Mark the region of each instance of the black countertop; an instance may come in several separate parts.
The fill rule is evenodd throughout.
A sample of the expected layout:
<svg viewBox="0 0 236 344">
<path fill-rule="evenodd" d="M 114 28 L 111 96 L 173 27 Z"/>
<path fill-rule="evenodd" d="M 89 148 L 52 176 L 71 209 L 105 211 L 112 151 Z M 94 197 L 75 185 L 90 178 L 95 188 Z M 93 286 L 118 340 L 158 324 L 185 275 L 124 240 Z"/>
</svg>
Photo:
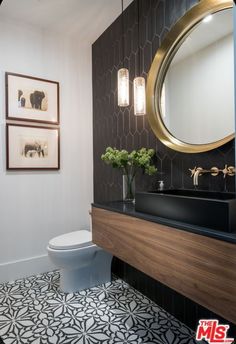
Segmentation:
<svg viewBox="0 0 236 344">
<path fill-rule="evenodd" d="M 198 226 L 176 221 L 165 218 L 155 216 L 135 211 L 135 207 L 132 202 L 114 201 L 109 202 L 93 203 L 92 206 L 98 208 L 120 213 L 126 215 L 136 217 L 145 220 L 176 228 L 177 229 L 183 230 L 197 234 L 225 241 L 232 243 L 236 243 L 236 233 L 229 233 L 208 228 Z"/>
</svg>

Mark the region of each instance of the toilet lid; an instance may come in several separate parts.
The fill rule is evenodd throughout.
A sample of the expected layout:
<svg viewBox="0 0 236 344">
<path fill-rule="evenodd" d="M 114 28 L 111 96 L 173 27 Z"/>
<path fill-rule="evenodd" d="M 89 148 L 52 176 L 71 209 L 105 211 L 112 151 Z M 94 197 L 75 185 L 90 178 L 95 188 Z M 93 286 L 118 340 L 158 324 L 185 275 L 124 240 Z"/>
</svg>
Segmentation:
<svg viewBox="0 0 236 344">
<path fill-rule="evenodd" d="M 86 230 L 78 230 L 80 231 L 76 231 L 65 234 L 54 238 L 49 241 L 49 247 L 55 249 L 73 249 L 81 247 L 89 246 L 93 244 L 92 241 L 92 233 Z"/>
</svg>

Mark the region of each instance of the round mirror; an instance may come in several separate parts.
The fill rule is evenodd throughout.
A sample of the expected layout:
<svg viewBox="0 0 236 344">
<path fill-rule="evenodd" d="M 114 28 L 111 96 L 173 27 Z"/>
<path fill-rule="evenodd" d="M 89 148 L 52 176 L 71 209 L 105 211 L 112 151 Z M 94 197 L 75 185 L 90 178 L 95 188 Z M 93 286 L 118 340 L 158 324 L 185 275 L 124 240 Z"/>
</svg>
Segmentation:
<svg viewBox="0 0 236 344">
<path fill-rule="evenodd" d="M 154 132 L 159 139 L 169 147 L 178 151 L 196 153 L 213 149 L 231 140 L 234 136 L 234 57 L 233 34 L 233 18 L 232 1 L 202 0 L 199 4 L 192 8 L 172 29 L 167 36 L 155 57 L 148 76 L 147 91 L 147 104 L 149 121 Z"/>
</svg>

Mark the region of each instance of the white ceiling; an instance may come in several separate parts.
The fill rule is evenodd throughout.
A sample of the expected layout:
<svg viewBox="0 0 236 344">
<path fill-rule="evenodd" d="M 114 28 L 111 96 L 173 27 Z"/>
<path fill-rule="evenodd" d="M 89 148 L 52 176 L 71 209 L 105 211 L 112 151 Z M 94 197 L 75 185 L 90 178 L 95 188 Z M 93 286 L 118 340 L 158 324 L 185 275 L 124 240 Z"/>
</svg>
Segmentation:
<svg viewBox="0 0 236 344">
<path fill-rule="evenodd" d="M 32 25 L 34 25 L 43 29 L 74 36 L 76 35 L 79 39 L 85 40 L 93 43 L 105 30 L 121 13 L 121 0 L 3 0 L 2 4 L 0 7 L 0 19 L 3 18 L 20 21 Z M 134 0 L 124 0 L 124 8 L 125 8 Z"/>
</svg>

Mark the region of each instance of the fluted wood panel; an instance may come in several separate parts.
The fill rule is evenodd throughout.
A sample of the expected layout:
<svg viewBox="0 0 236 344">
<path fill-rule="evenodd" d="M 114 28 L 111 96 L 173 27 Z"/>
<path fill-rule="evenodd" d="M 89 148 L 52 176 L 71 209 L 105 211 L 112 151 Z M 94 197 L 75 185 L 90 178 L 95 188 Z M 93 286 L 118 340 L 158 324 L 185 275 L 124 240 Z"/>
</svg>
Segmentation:
<svg viewBox="0 0 236 344">
<path fill-rule="evenodd" d="M 195 234 L 143 220 L 133 217 L 93 207 L 92 215 L 93 231 L 93 242 L 109 251 L 119 258 L 157 280 L 170 287 L 205 307 L 220 315 L 231 322 L 236 323 L 236 245 L 222 241 Z"/>
</svg>

